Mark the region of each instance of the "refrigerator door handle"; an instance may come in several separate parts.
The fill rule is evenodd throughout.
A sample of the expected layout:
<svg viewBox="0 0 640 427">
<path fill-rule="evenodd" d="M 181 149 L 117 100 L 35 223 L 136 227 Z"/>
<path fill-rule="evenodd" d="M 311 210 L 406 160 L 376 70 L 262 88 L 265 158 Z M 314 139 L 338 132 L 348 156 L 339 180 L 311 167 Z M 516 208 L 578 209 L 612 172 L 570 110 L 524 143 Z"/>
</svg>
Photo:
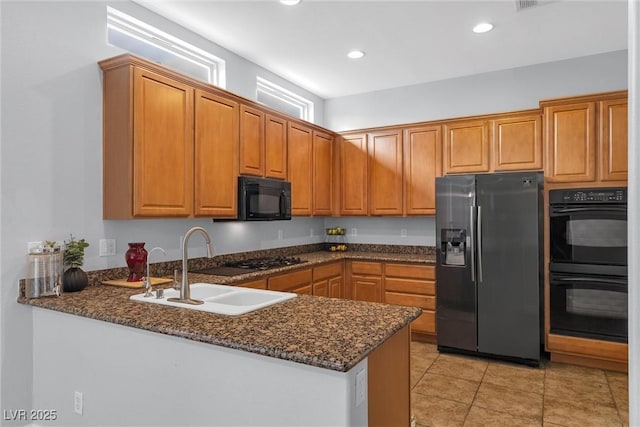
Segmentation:
<svg viewBox="0 0 640 427">
<path fill-rule="evenodd" d="M 470 208 L 470 258 L 471 276 L 471 280 L 474 284 L 476 282 L 475 273 L 475 240 L 474 242 L 475 236 L 475 206 L 471 205 Z"/>
<path fill-rule="evenodd" d="M 477 259 L 478 265 L 478 278 L 479 284 L 483 282 L 482 254 L 482 210 L 481 206 L 476 207 L 478 211 L 477 218 L 477 247 L 478 261 Z"/>
</svg>

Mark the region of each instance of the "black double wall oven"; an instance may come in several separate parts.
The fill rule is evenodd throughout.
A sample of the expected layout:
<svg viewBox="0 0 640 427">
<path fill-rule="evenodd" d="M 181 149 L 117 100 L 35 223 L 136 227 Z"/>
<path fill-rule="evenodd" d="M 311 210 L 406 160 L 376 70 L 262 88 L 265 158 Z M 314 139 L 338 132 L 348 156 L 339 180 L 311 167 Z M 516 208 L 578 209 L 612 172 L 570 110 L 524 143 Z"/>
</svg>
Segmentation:
<svg viewBox="0 0 640 427">
<path fill-rule="evenodd" d="M 627 283 L 627 188 L 593 188 L 588 189 L 554 190 L 549 191 L 550 261 L 549 270 L 550 332 L 554 334 L 622 342 L 627 342 Z"/>
</svg>

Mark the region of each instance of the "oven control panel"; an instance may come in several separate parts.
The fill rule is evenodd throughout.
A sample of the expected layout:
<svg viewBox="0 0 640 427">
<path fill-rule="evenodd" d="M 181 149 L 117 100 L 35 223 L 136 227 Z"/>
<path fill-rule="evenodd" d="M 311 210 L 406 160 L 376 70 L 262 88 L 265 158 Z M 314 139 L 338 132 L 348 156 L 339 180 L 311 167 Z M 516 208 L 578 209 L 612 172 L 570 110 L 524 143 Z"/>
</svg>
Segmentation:
<svg viewBox="0 0 640 427">
<path fill-rule="evenodd" d="M 549 193 L 549 200 L 550 204 L 567 203 L 627 203 L 627 188 L 593 188 L 591 189 L 552 190 Z"/>
</svg>

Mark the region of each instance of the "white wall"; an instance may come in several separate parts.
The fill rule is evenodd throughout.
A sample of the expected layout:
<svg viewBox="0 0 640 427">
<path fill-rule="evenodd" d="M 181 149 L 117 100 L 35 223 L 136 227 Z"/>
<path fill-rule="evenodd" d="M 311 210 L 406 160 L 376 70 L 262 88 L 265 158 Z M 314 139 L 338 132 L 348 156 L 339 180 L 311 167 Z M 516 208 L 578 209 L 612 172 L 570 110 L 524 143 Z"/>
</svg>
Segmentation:
<svg viewBox="0 0 640 427">
<path fill-rule="evenodd" d="M 0 245 L 1 279 L 0 303 L 1 353 L 1 409 L 27 409 L 31 407 L 32 385 L 32 308 L 17 304 L 18 281 L 26 275 L 26 245 L 28 241 L 48 239 L 64 240 L 70 233 L 87 239 L 91 245 L 86 251 L 85 266 L 88 270 L 125 265 L 123 254 L 129 241 L 146 241 L 148 247 L 161 246 L 168 250 L 167 259 L 179 259 L 179 237 L 191 226 L 202 225 L 211 233 L 217 253 L 225 253 L 321 241 L 322 219 L 301 219 L 275 224 L 226 224 L 200 220 L 102 221 L 102 96 L 101 73 L 96 62 L 123 52 L 106 44 L 106 2 L 94 1 L 48 2 L 23 2 L 1 1 L 1 92 L 2 111 L 0 180 L 2 209 L 0 223 L 2 234 Z M 271 74 L 133 3 L 114 0 L 110 5 L 227 59 L 228 89 L 253 99 L 256 73 L 273 78 Z M 118 254 L 114 257 L 98 258 L 98 238 L 117 238 Z M 192 257 L 205 255 L 201 237 L 194 236 L 190 245 Z M 316 97 L 318 114 L 321 120 L 322 100 Z M 277 239 L 277 229 L 283 229 L 284 240 Z M 284 80 L 274 78 L 275 82 L 291 88 Z M 313 237 L 311 229 L 318 230 Z"/>
<path fill-rule="evenodd" d="M 340 218 L 326 218 L 325 227 L 341 227 L 347 230 L 345 237 L 346 243 L 371 244 L 384 244 L 426 246 L 435 246 L 435 217 L 409 217 L 405 218 L 397 217 L 342 217 Z"/>
<path fill-rule="evenodd" d="M 635 426 L 640 425 L 640 368 L 637 363 L 640 358 L 640 295 L 640 267 L 637 261 L 640 257 L 640 152 L 639 144 L 640 134 L 640 80 L 640 2 L 636 0 L 629 0 L 629 92 L 629 134 L 628 159 L 629 171 L 628 184 L 629 206 L 628 212 L 629 226 L 628 234 L 629 248 L 628 256 L 629 274 L 629 403 L 629 425 Z"/>
<path fill-rule="evenodd" d="M 366 426 L 367 401 L 356 406 L 355 390 L 356 373 L 367 370 L 367 358 L 347 372 L 339 372 L 242 351 L 212 345 L 34 307 L 34 408 L 58 410 L 56 422 L 40 422 L 39 425 L 81 426 Z M 83 415 L 73 413 L 74 391 L 83 392 Z"/>
<path fill-rule="evenodd" d="M 542 99 L 626 89 L 627 85 L 627 51 L 609 53 L 561 61 L 422 84 L 362 94 L 330 99 L 325 102 L 325 126 L 335 131 L 339 131 L 457 117 L 538 108 L 538 101 Z"/>
</svg>

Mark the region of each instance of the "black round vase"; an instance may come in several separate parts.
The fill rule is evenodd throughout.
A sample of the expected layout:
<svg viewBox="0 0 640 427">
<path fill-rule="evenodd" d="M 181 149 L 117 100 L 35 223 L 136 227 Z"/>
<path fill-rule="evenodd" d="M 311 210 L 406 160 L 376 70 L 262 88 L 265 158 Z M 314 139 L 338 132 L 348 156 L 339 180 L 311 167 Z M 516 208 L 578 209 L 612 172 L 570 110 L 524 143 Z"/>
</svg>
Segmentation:
<svg viewBox="0 0 640 427">
<path fill-rule="evenodd" d="M 88 284 L 88 278 L 87 273 L 78 267 L 73 267 L 68 269 L 64 272 L 62 281 L 63 287 L 63 292 L 74 292 L 79 291 L 85 288 Z"/>
</svg>

